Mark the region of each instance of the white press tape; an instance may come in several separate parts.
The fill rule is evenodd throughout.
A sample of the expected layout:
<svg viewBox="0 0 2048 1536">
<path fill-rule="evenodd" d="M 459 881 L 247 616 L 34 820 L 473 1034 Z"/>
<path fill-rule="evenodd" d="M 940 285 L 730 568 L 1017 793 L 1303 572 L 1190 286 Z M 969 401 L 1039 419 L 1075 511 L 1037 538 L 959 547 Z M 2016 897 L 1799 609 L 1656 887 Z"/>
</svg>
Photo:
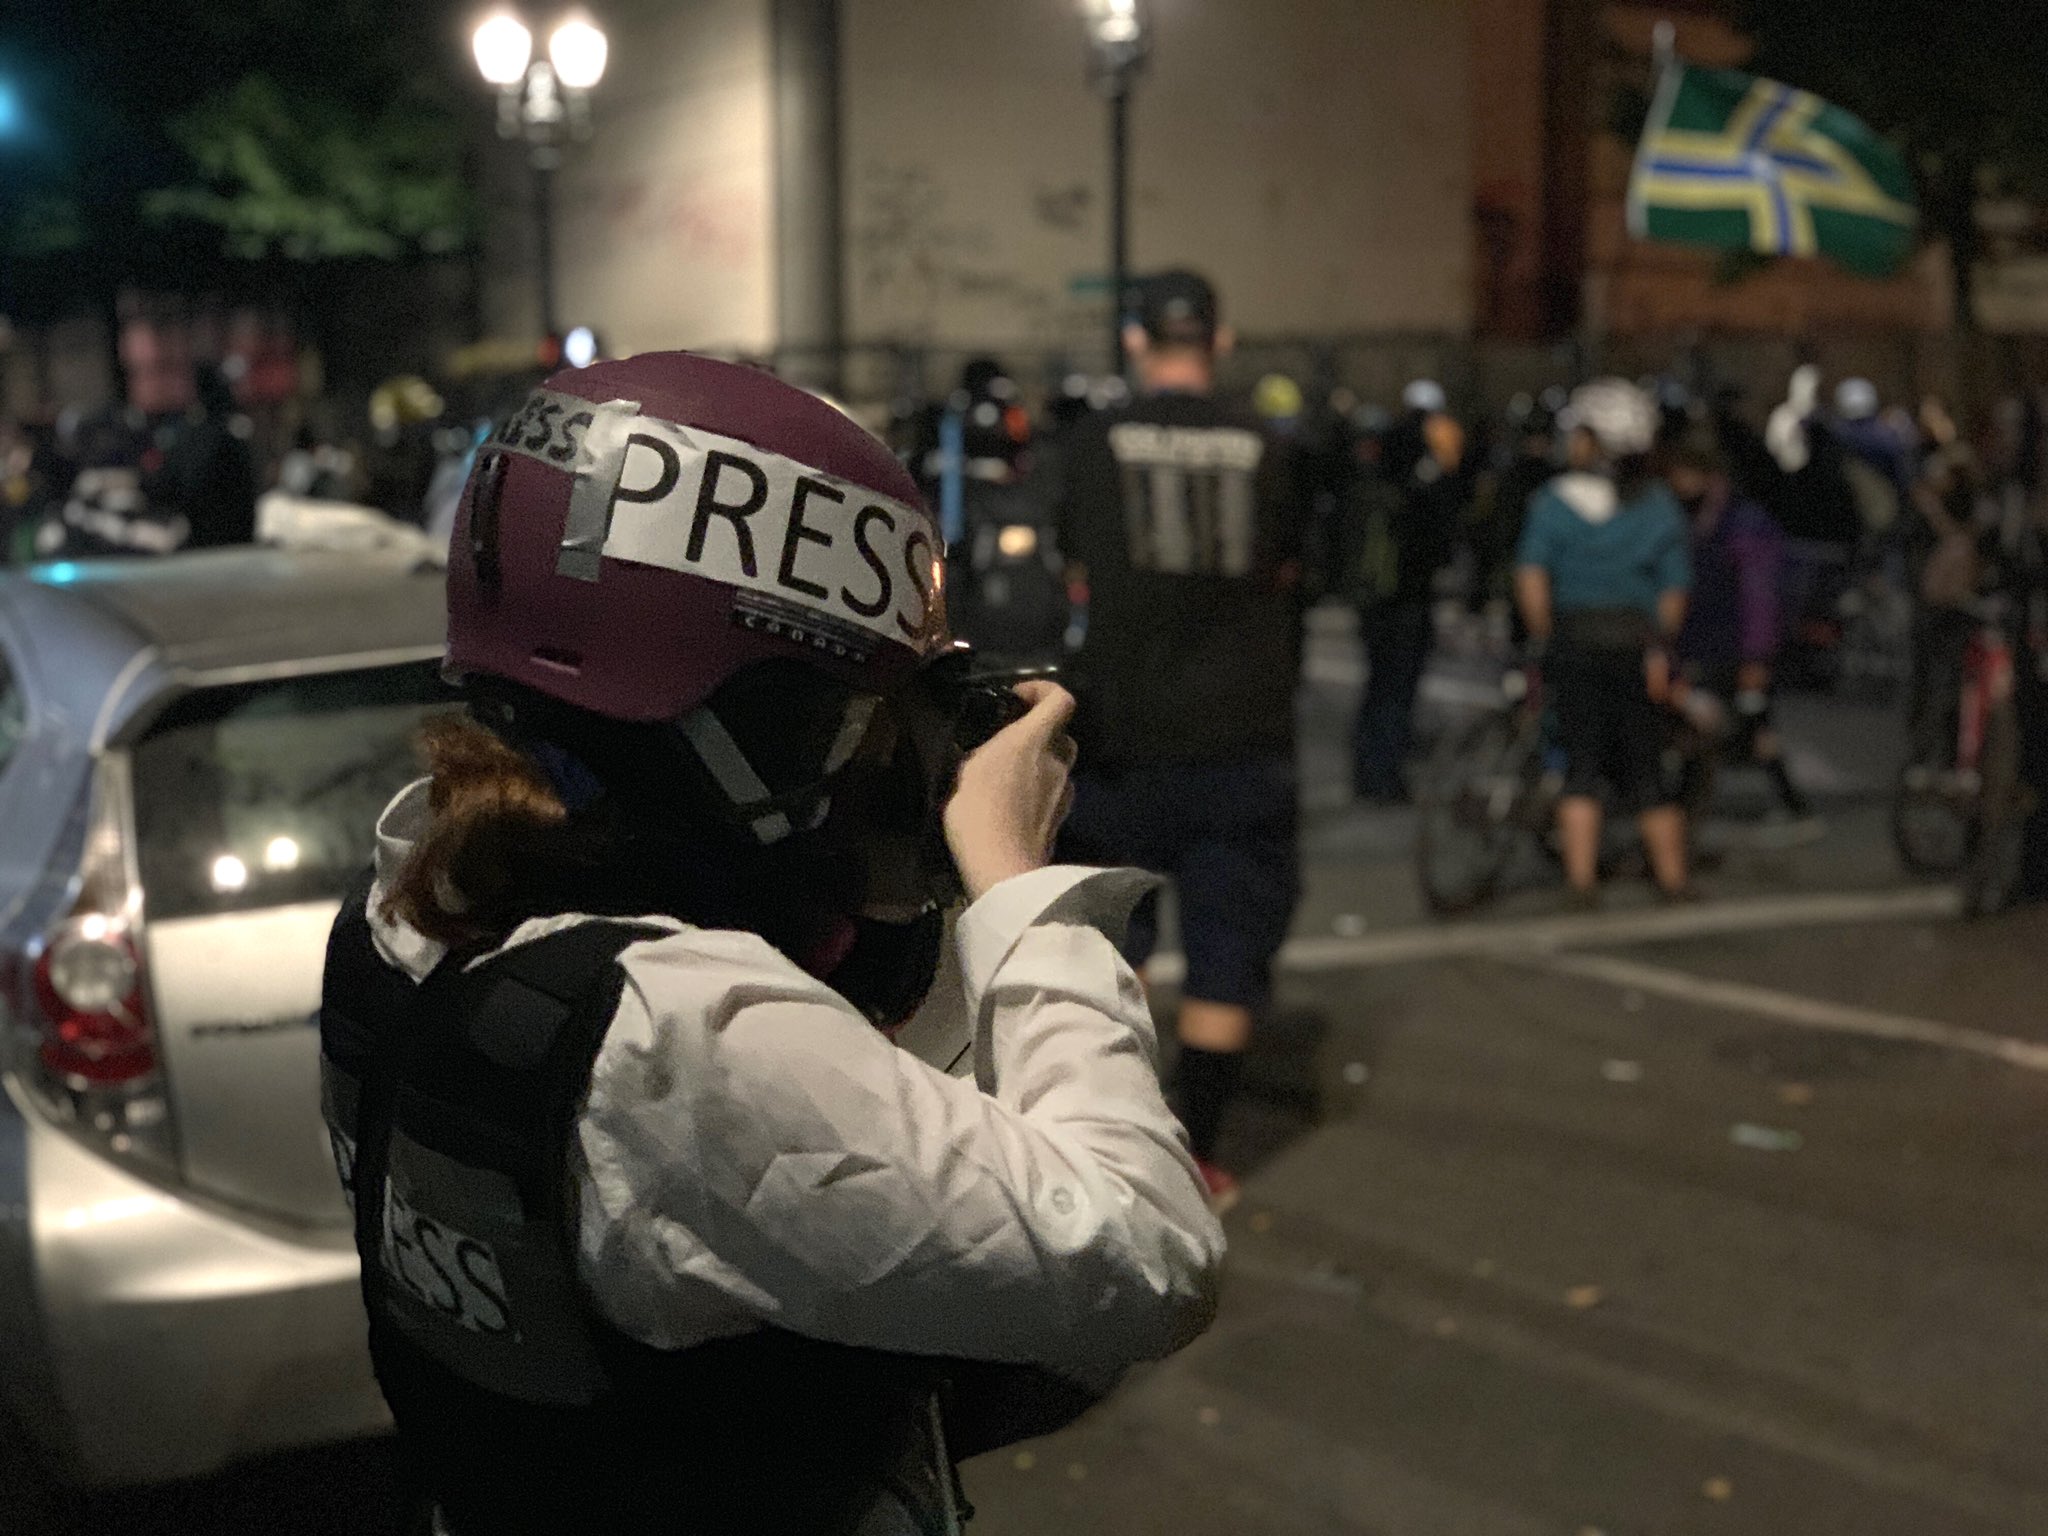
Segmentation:
<svg viewBox="0 0 2048 1536">
<path fill-rule="evenodd" d="M 910 647 L 925 644 L 932 628 L 925 620 L 936 590 L 939 538 L 929 514 L 844 479 L 732 438 L 643 416 L 633 401 L 596 402 L 538 390 L 493 439 L 493 448 L 544 462 L 576 477 L 558 567 L 562 576 L 598 581 L 600 556 L 704 576 L 818 615 L 835 627 L 845 625 Z"/>
</svg>

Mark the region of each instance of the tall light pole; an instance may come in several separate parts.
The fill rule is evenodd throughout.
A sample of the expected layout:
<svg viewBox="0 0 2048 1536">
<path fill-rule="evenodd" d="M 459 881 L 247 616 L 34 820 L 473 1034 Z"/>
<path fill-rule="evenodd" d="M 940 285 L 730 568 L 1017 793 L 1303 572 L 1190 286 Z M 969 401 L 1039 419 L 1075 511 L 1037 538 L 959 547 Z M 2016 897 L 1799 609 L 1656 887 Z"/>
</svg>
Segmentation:
<svg viewBox="0 0 2048 1536">
<path fill-rule="evenodd" d="M 526 140 L 533 180 L 537 277 L 543 335 L 558 335 L 553 238 L 553 174 L 561 163 L 564 144 L 589 136 L 589 96 L 604 75 L 609 40 L 590 18 L 578 10 L 560 19 L 549 36 L 547 59 L 533 59 L 533 33 L 510 11 L 497 11 L 479 22 L 471 38 L 479 73 L 499 91 L 498 125 L 501 136 Z"/>
<path fill-rule="evenodd" d="M 1129 284 L 1129 108 L 1132 91 L 1151 47 L 1144 0 L 1083 0 L 1094 81 L 1110 104 L 1110 357 L 1112 370 L 1121 370 L 1124 305 Z"/>
</svg>

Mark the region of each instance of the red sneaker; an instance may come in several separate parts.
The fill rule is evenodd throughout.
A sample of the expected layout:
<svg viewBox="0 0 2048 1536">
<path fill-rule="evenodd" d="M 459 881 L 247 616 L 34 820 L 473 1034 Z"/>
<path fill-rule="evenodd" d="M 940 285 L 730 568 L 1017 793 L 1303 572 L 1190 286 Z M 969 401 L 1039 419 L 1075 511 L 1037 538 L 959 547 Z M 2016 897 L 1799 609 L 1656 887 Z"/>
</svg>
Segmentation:
<svg viewBox="0 0 2048 1536">
<path fill-rule="evenodd" d="M 1213 1213 L 1220 1217 L 1234 1207 L 1241 1197 L 1239 1179 L 1213 1163 L 1198 1159 L 1197 1166 L 1206 1189 L 1208 1204 Z"/>
</svg>

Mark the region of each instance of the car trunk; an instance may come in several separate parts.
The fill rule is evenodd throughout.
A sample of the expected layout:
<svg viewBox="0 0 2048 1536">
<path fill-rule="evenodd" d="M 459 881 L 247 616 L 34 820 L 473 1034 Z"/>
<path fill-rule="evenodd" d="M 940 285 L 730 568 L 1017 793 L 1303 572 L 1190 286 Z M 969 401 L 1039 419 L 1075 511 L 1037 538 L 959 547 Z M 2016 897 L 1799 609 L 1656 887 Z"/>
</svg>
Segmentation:
<svg viewBox="0 0 2048 1536">
<path fill-rule="evenodd" d="M 417 769 L 411 740 L 422 717 L 447 701 L 431 665 L 411 664 L 197 689 L 168 708 L 131 747 L 136 863 L 143 891 L 142 954 L 182 1173 L 193 1188 L 294 1223 L 339 1223 L 346 1218 L 318 1109 L 318 1002 L 325 943 L 341 894 L 371 856 L 376 816 Z"/>
</svg>

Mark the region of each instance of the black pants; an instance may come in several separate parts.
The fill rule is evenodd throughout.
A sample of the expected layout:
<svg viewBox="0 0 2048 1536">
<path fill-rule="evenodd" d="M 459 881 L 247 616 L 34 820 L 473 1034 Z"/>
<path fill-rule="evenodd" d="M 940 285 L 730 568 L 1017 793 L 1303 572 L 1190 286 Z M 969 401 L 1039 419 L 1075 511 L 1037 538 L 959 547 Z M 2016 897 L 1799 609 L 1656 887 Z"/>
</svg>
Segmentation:
<svg viewBox="0 0 2048 1536">
<path fill-rule="evenodd" d="M 1948 768 L 1954 764 L 1964 658 L 1978 622 L 1971 614 L 1956 609 L 1921 607 L 1915 612 L 1911 636 L 1911 668 L 1908 709 L 1908 746 L 1912 764 Z"/>
<path fill-rule="evenodd" d="M 1414 708 L 1433 635 L 1432 613 L 1428 603 L 1395 603 L 1360 611 L 1360 630 L 1369 669 L 1354 732 L 1353 792 L 1362 797 L 1398 799 L 1406 794 L 1404 767 L 1412 744 Z"/>
<path fill-rule="evenodd" d="M 1175 885 L 1186 968 L 1182 991 L 1186 997 L 1258 1009 L 1268 1000 L 1273 960 L 1286 935 L 1299 894 L 1297 775 L 1292 758 L 1262 757 L 1204 763 L 1163 763 L 1111 773 L 1082 771 L 1074 777 L 1074 805 L 1058 841 L 1062 863 L 1131 865 L 1167 875 Z M 1157 937 L 1157 901 L 1148 897 L 1133 914 L 1123 951 L 1135 967 L 1149 957 Z"/>
<path fill-rule="evenodd" d="M 1566 757 L 1565 795 L 1599 798 L 1605 789 L 1616 811 L 1633 815 L 1674 801 L 1664 781 L 1662 754 L 1667 725 L 1663 710 L 1649 697 L 1643 650 L 1599 647 L 1573 643 L 1561 635 L 1546 658 L 1545 676 L 1555 703 L 1559 743 Z"/>
</svg>

